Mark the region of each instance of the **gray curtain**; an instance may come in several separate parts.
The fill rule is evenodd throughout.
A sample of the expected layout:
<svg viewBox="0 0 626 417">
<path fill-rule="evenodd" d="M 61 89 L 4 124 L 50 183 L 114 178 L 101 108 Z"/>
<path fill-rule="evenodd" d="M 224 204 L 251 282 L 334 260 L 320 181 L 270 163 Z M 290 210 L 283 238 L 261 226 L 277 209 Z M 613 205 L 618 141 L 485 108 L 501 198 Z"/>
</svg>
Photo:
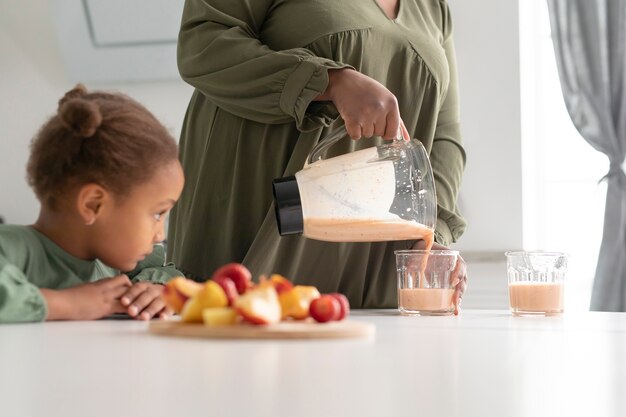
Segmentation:
<svg viewBox="0 0 626 417">
<path fill-rule="evenodd" d="M 557 64 L 565 103 L 573 123 L 586 141 L 609 158 L 610 170 L 604 178 L 608 183 L 603 234 L 591 299 L 591 310 L 610 311 L 626 311 L 626 177 L 621 167 L 626 153 L 626 0 L 548 0 L 550 19 Z M 585 169 L 585 161 L 581 160 L 579 169 Z M 572 238 L 584 239 L 584 234 Z M 569 275 L 575 278 L 575 272 Z"/>
</svg>

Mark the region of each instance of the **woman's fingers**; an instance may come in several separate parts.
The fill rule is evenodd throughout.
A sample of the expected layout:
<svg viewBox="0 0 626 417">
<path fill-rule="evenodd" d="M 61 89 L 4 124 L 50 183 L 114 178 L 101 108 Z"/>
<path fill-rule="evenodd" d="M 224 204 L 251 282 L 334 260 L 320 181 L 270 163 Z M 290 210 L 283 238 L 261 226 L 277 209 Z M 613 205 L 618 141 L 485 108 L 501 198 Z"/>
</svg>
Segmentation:
<svg viewBox="0 0 626 417">
<path fill-rule="evenodd" d="M 377 135 L 389 140 L 397 137 L 401 122 L 398 103 L 394 94 L 378 81 L 357 71 L 349 69 L 342 69 L 329 71 L 329 84 L 325 93 L 318 98 L 323 99 L 328 99 L 332 100 L 345 123 L 346 129 L 352 140 Z"/>
<path fill-rule="evenodd" d="M 395 111 L 387 114 L 386 118 L 386 122 L 385 131 L 382 137 L 387 140 L 391 140 L 397 138 L 401 123 L 401 119 L 400 116 L 399 111 Z"/>
<path fill-rule="evenodd" d="M 467 284 L 465 278 L 464 280 L 460 282 L 458 286 L 456 288 L 453 296 L 453 300 L 455 308 L 454 314 L 457 315 L 460 313 L 461 306 L 463 295 L 466 289 Z"/>
<path fill-rule="evenodd" d="M 460 312 L 460 307 L 463 296 L 467 286 L 467 275 L 466 266 L 465 262 L 460 255 L 456 262 L 455 268 L 452 274 L 452 284 L 455 288 L 453 298 L 455 309 L 454 315 L 458 315 Z"/>
<path fill-rule="evenodd" d="M 357 140 L 363 137 L 360 123 L 357 122 L 352 120 L 347 120 L 346 118 L 345 123 L 346 130 L 348 134 L 353 140 Z"/>
<path fill-rule="evenodd" d="M 384 137 L 386 129 L 387 122 L 386 121 L 386 116 L 378 119 L 376 121 L 374 125 L 374 130 L 373 135 L 375 136 Z"/>
<path fill-rule="evenodd" d="M 367 138 L 374 136 L 374 134 L 375 128 L 373 123 L 365 123 L 361 125 L 362 135 L 362 137 Z"/>
<path fill-rule="evenodd" d="M 408 141 L 411 140 L 411 136 L 408 131 L 403 121 L 401 119 L 400 124 L 400 132 L 401 136 L 403 139 Z"/>
</svg>

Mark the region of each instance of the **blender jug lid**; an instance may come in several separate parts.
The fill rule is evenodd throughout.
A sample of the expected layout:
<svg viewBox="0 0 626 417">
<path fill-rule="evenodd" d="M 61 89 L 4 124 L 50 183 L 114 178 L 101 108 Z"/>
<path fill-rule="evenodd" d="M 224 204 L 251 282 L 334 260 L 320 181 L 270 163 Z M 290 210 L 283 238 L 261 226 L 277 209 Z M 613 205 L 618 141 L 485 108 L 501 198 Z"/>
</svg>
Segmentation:
<svg viewBox="0 0 626 417">
<path fill-rule="evenodd" d="M 272 184 L 275 203 L 275 211 L 277 223 L 280 235 L 301 234 L 303 231 L 303 216 L 300 195 L 297 183 L 295 176 L 291 176 L 273 180 Z"/>
</svg>

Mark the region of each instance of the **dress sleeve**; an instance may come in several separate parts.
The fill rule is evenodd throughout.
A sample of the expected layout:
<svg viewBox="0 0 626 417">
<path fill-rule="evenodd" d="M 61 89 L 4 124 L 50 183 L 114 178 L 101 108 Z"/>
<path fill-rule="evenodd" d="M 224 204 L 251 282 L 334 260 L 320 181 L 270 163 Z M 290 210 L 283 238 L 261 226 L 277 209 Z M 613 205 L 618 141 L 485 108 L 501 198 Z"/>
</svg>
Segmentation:
<svg viewBox="0 0 626 417">
<path fill-rule="evenodd" d="M 457 199 L 465 165 L 466 157 L 461 138 L 456 61 L 449 8 L 445 1 L 441 1 L 442 15 L 443 46 L 446 54 L 450 73 L 450 80 L 446 95 L 439 113 L 431 154 L 431 161 L 435 182 L 438 206 L 437 222 L 435 232 L 435 238 L 437 242 L 446 246 L 455 241 L 464 233 L 466 223 L 457 208 Z"/>
<path fill-rule="evenodd" d="M 152 253 L 145 259 L 138 263 L 137 267 L 132 271 L 127 273 L 127 274 L 133 283 L 145 281 L 157 284 L 163 284 L 175 277 L 180 276 L 184 276 L 184 274 L 176 269 L 173 263 L 165 263 L 165 251 L 162 245 L 155 245 Z"/>
<path fill-rule="evenodd" d="M 328 123 L 339 115 L 328 106 L 309 106 L 315 97 L 324 92 L 328 84 L 328 69 L 345 68 L 349 66 L 316 56 L 309 49 L 303 48 L 275 51 L 261 42 L 259 33 L 273 0 L 186 0 L 178 41 L 177 60 L 181 77 L 219 107 L 237 116 L 265 124 L 277 124 L 295 122 L 299 130 L 310 130 Z"/>
<path fill-rule="evenodd" d="M 47 306 L 44 298 L 39 289 L 28 280 L 23 271 L 16 266 L 12 264 L 0 253 L 0 323 L 35 322 L 44 321 L 47 316 Z"/>
</svg>

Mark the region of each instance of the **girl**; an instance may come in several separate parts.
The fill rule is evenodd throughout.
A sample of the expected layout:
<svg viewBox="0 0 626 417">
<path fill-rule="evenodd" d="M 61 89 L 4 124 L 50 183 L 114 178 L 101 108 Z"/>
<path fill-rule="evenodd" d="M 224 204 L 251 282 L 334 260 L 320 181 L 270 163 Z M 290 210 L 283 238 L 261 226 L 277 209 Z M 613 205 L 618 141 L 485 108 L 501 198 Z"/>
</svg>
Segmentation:
<svg viewBox="0 0 626 417">
<path fill-rule="evenodd" d="M 182 274 L 171 265 L 164 265 L 164 249 L 157 244 L 164 239 L 164 217 L 179 198 L 184 182 L 183 172 L 178 160 L 177 145 L 164 126 L 144 107 L 126 95 L 101 92 L 87 92 L 84 86 L 78 85 L 60 99 L 57 113 L 45 123 L 33 140 L 27 169 L 29 182 L 41 204 L 39 217 L 32 226 L 0 225 L 0 322 L 26 322 L 48 320 L 91 320 L 118 313 L 125 313 L 138 319 L 147 320 L 155 316 L 166 317 L 169 313 L 160 297 L 163 282 Z"/>
</svg>

